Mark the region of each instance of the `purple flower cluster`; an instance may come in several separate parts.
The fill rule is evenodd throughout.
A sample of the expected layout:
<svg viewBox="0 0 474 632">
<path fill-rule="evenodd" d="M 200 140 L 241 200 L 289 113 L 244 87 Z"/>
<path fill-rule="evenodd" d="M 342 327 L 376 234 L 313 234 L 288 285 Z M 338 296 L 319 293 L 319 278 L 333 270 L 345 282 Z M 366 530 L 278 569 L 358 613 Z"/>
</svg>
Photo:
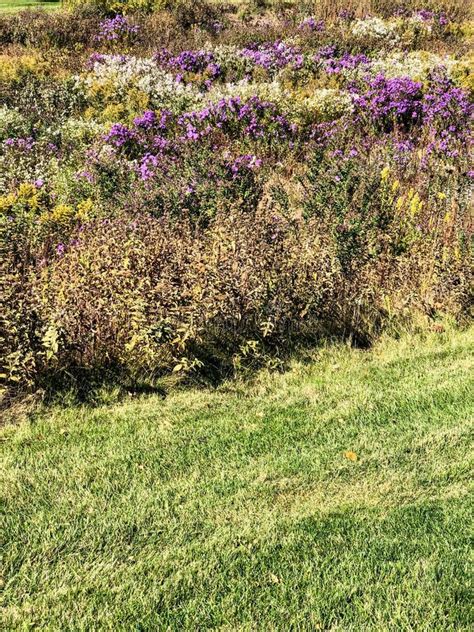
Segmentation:
<svg viewBox="0 0 474 632">
<path fill-rule="evenodd" d="M 426 9 L 419 9 L 414 15 L 422 21 L 425 22 L 432 22 L 437 21 L 439 25 L 443 27 L 449 25 L 449 20 L 445 13 L 441 12 L 438 14 L 430 10 Z"/>
<path fill-rule="evenodd" d="M 116 61 L 122 64 L 126 62 L 128 58 L 126 55 L 112 55 L 114 56 L 104 54 L 97 52 L 93 52 L 90 56 L 87 62 L 86 66 L 89 70 L 94 68 L 95 64 L 101 64 L 107 61 L 107 60 L 111 60 Z"/>
<path fill-rule="evenodd" d="M 362 92 L 352 91 L 353 102 L 356 108 L 356 112 L 366 114 L 374 121 L 393 120 L 394 118 L 404 122 L 415 121 L 420 118 L 422 111 L 422 84 L 407 77 L 387 78 L 383 74 L 379 74 L 374 77 L 367 79 L 366 89 Z"/>
<path fill-rule="evenodd" d="M 338 16 L 341 20 L 345 21 L 349 21 L 353 19 L 354 17 L 354 12 L 350 10 L 346 9 L 343 9 L 339 11 Z"/>
<path fill-rule="evenodd" d="M 314 61 L 317 62 L 324 60 L 329 60 L 337 55 L 337 47 L 334 45 L 327 45 L 320 48 L 314 56 Z"/>
<path fill-rule="evenodd" d="M 133 122 L 136 127 L 146 129 L 151 129 L 155 125 L 157 118 L 155 113 L 151 110 L 147 110 L 140 116 L 135 118 Z"/>
<path fill-rule="evenodd" d="M 355 54 L 345 53 L 340 57 L 330 57 L 325 59 L 324 64 L 325 69 L 328 74 L 336 74 L 346 70 L 351 70 L 356 68 L 359 66 L 369 66 L 371 62 L 365 54 Z"/>
<path fill-rule="evenodd" d="M 206 73 L 212 80 L 221 75 L 222 71 L 221 66 L 216 61 L 213 53 L 205 50 L 187 50 L 183 51 L 176 56 L 166 49 L 162 49 L 153 56 L 154 61 L 166 69 L 177 72 L 180 79 L 182 74 L 187 73 Z"/>
<path fill-rule="evenodd" d="M 439 25 L 443 27 L 448 25 L 449 24 L 449 20 L 445 13 L 441 13 L 438 18 Z"/>
<path fill-rule="evenodd" d="M 140 178 L 144 181 L 150 180 L 154 175 L 155 171 L 159 164 L 159 160 L 158 156 L 147 152 L 140 160 L 139 163 L 138 170 Z"/>
<path fill-rule="evenodd" d="M 280 114 L 275 104 L 262 100 L 255 96 L 245 101 L 238 97 L 223 99 L 200 110 L 190 112 L 177 116 L 168 111 L 164 110 L 158 114 L 148 109 L 133 120 L 133 124 L 129 126 L 119 123 L 114 124 L 101 139 L 123 153 L 130 159 L 136 160 L 137 172 L 140 178 L 145 181 L 151 179 L 165 156 L 174 157 L 179 156 L 184 145 L 193 144 L 207 140 L 217 146 L 228 141 L 254 141 L 258 139 L 266 141 L 292 141 L 297 133 L 297 127 Z M 240 158 L 229 167 L 233 174 L 244 168 L 251 169 L 261 166 L 259 160 L 251 155 L 247 155 Z M 223 142 L 222 134 L 228 139 Z"/>
<path fill-rule="evenodd" d="M 441 68 L 432 78 L 430 87 L 424 97 L 423 104 L 423 111 L 424 119 L 426 123 L 435 125 L 441 123 L 442 127 L 453 126 L 459 130 L 466 130 L 469 126 L 469 122 L 472 118 L 474 114 L 474 106 L 470 101 L 467 95 L 461 88 L 455 87 L 444 71 Z"/>
<path fill-rule="evenodd" d="M 445 73 L 439 71 L 433 78 L 429 89 L 423 98 L 423 115 L 424 123 L 429 129 L 432 140 L 428 148 L 427 153 L 437 150 L 450 157 L 456 157 L 459 153 L 459 144 L 465 145 L 468 140 L 472 127 L 471 123 L 474 117 L 474 106 L 470 101 L 467 95 L 462 89 L 455 87 Z"/>
<path fill-rule="evenodd" d="M 5 146 L 13 149 L 17 149 L 23 151 L 28 152 L 32 150 L 35 144 L 34 139 L 30 137 L 26 138 L 7 138 L 4 142 Z"/>
<path fill-rule="evenodd" d="M 139 30 L 138 25 L 131 23 L 125 16 L 119 15 L 114 16 L 116 17 L 104 19 L 100 24 L 100 29 L 95 39 L 100 42 L 109 41 L 107 42 L 120 41 L 127 39 L 133 39 L 138 34 Z"/>
<path fill-rule="evenodd" d="M 293 70 L 298 70 L 303 66 L 304 58 L 300 51 L 296 48 L 281 41 L 277 41 L 272 43 L 251 45 L 241 50 L 241 55 L 251 61 L 254 65 L 259 66 L 270 72 L 276 72 L 290 65 Z"/>
<path fill-rule="evenodd" d="M 108 143 L 118 148 L 119 148 L 136 139 L 136 133 L 128 127 L 120 123 L 114 123 L 108 133 L 104 136 L 104 140 Z"/>
<path fill-rule="evenodd" d="M 96 63 L 103 63 L 103 62 L 107 56 L 103 54 L 95 51 L 89 56 L 86 66 L 89 70 L 93 68 L 94 67 Z"/>
<path fill-rule="evenodd" d="M 415 148 L 415 143 L 409 138 L 402 138 L 398 140 L 395 139 L 392 144 L 393 159 L 398 166 L 402 168 L 406 168 L 409 164 L 412 158 L 412 154 Z"/>
<path fill-rule="evenodd" d="M 454 85 L 447 75 L 444 69 L 438 69 L 431 78 L 427 89 L 423 95 L 422 84 L 406 77 L 389 79 L 381 74 L 372 79 L 366 79 L 366 89 L 353 89 L 352 96 L 355 107 L 355 116 L 360 119 L 365 118 L 382 125 L 386 131 L 392 129 L 394 123 L 412 132 L 415 124 L 429 141 L 425 149 L 425 162 L 432 153 L 440 153 L 449 158 L 457 157 L 468 144 L 474 116 L 474 106 L 464 91 Z M 406 159 L 402 156 L 412 149 L 412 137 L 409 145 L 406 139 L 397 142 L 394 148 L 399 163 Z M 347 125 L 353 125 L 355 121 L 348 121 Z"/>
<path fill-rule="evenodd" d="M 238 97 L 223 99 L 216 103 L 208 106 L 201 111 L 188 113 L 179 118 L 179 123 L 186 127 L 186 139 L 195 140 L 200 136 L 205 135 L 214 129 L 218 129 L 236 137 L 247 136 L 251 138 L 290 138 L 296 131 L 296 127 L 290 124 L 286 118 L 278 113 L 276 106 L 270 102 L 264 101 L 255 96 L 245 101 Z"/>
<path fill-rule="evenodd" d="M 415 15 L 425 22 L 431 21 L 434 17 L 434 12 L 427 9 L 419 9 L 421 10 L 417 11 Z"/>
<path fill-rule="evenodd" d="M 325 24 L 323 20 L 316 20 L 316 18 L 312 16 L 306 18 L 301 22 L 299 26 L 299 30 L 307 30 L 313 32 L 322 32 L 325 28 Z"/>
<path fill-rule="evenodd" d="M 244 172 L 252 171 L 259 168 L 262 164 L 262 160 L 256 157 L 255 155 L 247 154 L 238 157 L 230 163 L 229 167 L 231 172 L 234 179 L 238 177 Z"/>
</svg>

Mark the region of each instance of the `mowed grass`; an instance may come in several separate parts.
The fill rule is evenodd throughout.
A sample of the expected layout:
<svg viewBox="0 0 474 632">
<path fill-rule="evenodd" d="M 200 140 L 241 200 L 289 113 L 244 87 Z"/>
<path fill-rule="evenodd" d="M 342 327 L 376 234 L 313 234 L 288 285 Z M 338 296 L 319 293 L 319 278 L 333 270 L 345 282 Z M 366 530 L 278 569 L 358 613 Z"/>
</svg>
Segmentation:
<svg viewBox="0 0 474 632">
<path fill-rule="evenodd" d="M 316 350 L 281 375 L 262 373 L 253 384 L 227 384 L 216 390 L 186 390 L 162 397 L 148 396 L 94 408 L 76 407 L 49 409 L 33 421 L 7 426 L 1 431 L 3 508 L 3 629 L 84 630 L 472 630 L 472 498 L 469 486 L 472 473 L 473 371 L 474 329 L 378 343 L 369 353 L 338 346 Z"/>
<path fill-rule="evenodd" d="M 0 14 L 13 12 L 24 9 L 41 8 L 48 10 L 54 10 L 59 8 L 63 5 L 60 1 L 50 0 L 43 1 L 33 0 L 0 0 Z"/>
</svg>

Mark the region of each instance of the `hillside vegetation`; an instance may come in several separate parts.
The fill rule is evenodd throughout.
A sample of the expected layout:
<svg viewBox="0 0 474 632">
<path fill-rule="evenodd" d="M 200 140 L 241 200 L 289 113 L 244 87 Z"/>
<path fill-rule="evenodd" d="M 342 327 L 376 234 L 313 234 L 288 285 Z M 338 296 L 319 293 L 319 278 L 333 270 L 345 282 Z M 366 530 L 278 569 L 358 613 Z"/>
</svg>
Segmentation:
<svg viewBox="0 0 474 632">
<path fill-rule="evenodd" d="M 26 11 L 0 16 L 0 244 L 2 252 L 2 370 L 4 402 L 9 403 L 26 393 L 74 386 L 81 389 L 101 377 L 135 387 L 154 387 L 165 377 L 218 381 L 244 369 L 278 365 L 295 349 L 330 335 L 368 348 L 387 327 L 407 327 L 421 317 L 431 322 L 447 316 L 463 324 L 470 316 L 472 277 L 472 172 L 468 149 L 473 130 L 472 22 L 465 2 L 245 2 L 224 4 L 205 0 L 151 3 L 103 1 L 54 12 Z"/>
</svg>

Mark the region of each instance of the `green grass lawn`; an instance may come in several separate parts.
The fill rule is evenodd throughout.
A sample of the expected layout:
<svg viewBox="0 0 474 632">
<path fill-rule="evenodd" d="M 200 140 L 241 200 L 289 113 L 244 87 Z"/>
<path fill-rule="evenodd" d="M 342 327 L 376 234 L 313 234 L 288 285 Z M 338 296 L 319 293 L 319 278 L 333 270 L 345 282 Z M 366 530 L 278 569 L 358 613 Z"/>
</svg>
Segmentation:
<svg viewBox="0 0 474 632">
<path fill-rule="evenodd" d="M 296 362 L 285 375 L 261 374 L 252 385 L 236 383 L 209 390 L 177 391 L 165 398 L 147 396 L 93 408 L 76 407 L 48 409 L 34 420 L 6 426 L 1 430 L 3 511 L 3 629 L 80 630 L 396 630 L 473 630 L 470 555 L 473 529 L 469 482 L 472 473 L 473 371 L 474 329 L 378 343 L 370 353 L 339 346 L 319 350 Z"/>
<path fill-rule="evenodd" d="M 40 7 L 48 10 L 52 10 L 60 8 L 62 2 L 53 0 L 40 1 L 36 0 L 0 0 L 0 13 L 11 12 L 23 9 Z"/>
</svg>

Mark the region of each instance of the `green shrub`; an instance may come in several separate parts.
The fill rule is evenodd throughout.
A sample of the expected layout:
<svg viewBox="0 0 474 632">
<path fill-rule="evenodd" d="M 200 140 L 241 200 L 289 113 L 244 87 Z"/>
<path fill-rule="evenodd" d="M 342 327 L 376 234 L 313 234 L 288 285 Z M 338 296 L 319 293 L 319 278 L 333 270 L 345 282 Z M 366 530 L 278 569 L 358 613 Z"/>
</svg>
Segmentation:
<svg viewBox="0 0 474 632">
<path fill-rule="evenodd" d="M 89 0 L 88 4 L 93 10 L 103 14 L 112 14 L 119 13 L 124 14 L 138 12 L 150 13 L 154 11 L 161 11 L 166 10 L 175 14 L 184 27 L 190 26 L 194 23 L 198 22 L 207 16 L 216 16 L 218 8 L 206 0 Z M 65 5 L 75 9 L 84 12 L 84 3 L 79 0 L 66 0 Z"/>
</svg>

